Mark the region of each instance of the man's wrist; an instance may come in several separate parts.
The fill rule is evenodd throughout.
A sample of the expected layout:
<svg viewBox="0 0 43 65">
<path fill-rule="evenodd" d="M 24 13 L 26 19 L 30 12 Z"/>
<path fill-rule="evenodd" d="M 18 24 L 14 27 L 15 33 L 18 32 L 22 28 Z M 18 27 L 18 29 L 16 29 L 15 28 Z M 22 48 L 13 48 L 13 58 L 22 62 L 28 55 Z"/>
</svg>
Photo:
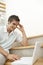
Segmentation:
<svg viewBox="0 0 43 65">
<path fill-rule="evenodd" d="M 26 36 L 26 34 L 24 30 L 22 33 L 23 36 Z"/>
<path fill-rule="evenodd" d="M 24 34 L 25 32 L 23 29 L 22 33 Z"/>
<path fill-rule="evenodd" d="M 8 54 L 7 52 L 3 54 L 6 58 L 8 57 L 9 53 Z"/>
</svg>

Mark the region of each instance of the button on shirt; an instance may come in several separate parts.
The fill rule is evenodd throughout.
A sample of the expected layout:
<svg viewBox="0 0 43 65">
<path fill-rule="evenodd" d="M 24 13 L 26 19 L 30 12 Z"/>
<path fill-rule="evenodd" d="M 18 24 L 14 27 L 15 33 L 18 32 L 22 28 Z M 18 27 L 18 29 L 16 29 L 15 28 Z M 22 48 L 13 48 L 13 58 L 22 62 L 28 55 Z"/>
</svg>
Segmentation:
<svg viewBox="0 0 43 65">
<path fill-rule="evenodd" d="M 2 26 L 1 28 L 0 26 L 0 46 L 4 48 L 5 49 L 10 49 L 12 44 L 15 40 L 19 42 L 23 41 L 22 40 L 22 36 L 15 30 L 13 31 L 9 34 L 7 31 L 6 26 Z"/>
</svg>

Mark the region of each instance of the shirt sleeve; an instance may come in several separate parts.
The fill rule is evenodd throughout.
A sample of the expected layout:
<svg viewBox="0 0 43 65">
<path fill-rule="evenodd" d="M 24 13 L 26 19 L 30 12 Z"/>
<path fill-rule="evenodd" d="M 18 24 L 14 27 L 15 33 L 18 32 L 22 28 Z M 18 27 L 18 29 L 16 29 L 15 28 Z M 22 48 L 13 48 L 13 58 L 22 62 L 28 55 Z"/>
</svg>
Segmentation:
<svg viewBox="0 0 43 65">
<path fill-rule="evenodd" d="M 0 26 L 0 47 L 1 45 L 2 35 L 1 37 L 2 33 L 1 35 L 2 31 L 2 26 Z"/>
<path fill-rule="evenodd" d="M 2 26 L 0 26 L 0 46 L 3 39 L 2 36 L 3 38 L 2 32 L 3 34 L 4 27 Z"/>
<path fill-rule="evenodd" d="M 16 40 L 17 42 L 21 42 L 22 40 L 22 35 L 18 33 L 17 32 L 17 36 Z"/>
</svg>

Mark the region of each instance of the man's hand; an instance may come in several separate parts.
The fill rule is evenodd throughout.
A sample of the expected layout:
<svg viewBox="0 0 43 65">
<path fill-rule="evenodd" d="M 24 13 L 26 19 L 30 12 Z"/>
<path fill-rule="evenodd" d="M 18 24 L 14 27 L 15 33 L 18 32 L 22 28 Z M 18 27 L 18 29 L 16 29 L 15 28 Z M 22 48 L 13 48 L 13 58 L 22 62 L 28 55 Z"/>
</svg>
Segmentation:
<svg viewBox="0 0 43 65">
<path fill-rule="evenodd" d="M 19 59 L 21 58 L 17 55 L 13 54 L 8 54 L 7 59 L 11 61 L 14 61 Z"/>
<path fill-rule="evenodd" d="M 28 42 L 26 34 L 24 28 L 20 23 L 17 28 L 22 32 L 22 38 L 23 38 L 21 42 L 22 45 L 24 46 L 28 46 Z"/>
<path fill-rule="evenodd" d="M 23 25 L 19 24 L 17 28 L 22 32 L 24 32 L 24 28 Z"/>
<path fill-rule="evenodd" d="M 0 53 L 4 55 L 7 59 L 12 61 L 20 59 L 20 56 L 14 54 L 10 54 L 6 51 L 0 46 Z"/>
</svg>

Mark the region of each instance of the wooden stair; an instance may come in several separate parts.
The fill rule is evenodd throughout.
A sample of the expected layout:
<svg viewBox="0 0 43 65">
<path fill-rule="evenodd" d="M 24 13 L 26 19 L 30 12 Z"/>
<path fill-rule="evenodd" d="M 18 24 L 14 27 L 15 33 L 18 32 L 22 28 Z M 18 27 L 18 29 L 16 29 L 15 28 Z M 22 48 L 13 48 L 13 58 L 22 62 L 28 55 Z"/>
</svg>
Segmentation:
<svg viewBox="0 0 43 65">
<path fill-rule="evenodd" d="M 34 64 L 35 65 L 43 65 L 43 58 L 39 58 Z"/>
<path fill-rule="evenodd" d="M 9 50 L 13 50 L 22 49 L 28 49 L 26 48 L 30 49 L 35 47 L 35 45 L 30 45 L 32 46 L 27 46 L 21 47 L 23 46 L 19 47 L 12 48 Z M 43 61 L 42 63 L 43 59 L 43 58 L 41 58 L 33 65 L 43 65 Z M 11 65 L 11 63 L 12 61 L 7 60 L 5 64 L 6 65 Z M 43 48 L 43 45 L 41 45 L 41 48 Z"/>
<path fill-rule="evenodd" d="M 11 65 L 11 63 L 12 61 L 7 60 L 5 64 L 3 65 Z"/>
<path fill-rule="evenodd" d="M 35 47 L 35 45 L 31 45 L 29 46 L 23 46 L 11 48 L 10 50 L 14 50 L 23 49 L 31 49 Z M 42 43 L 41 48 L 43 48 L 43 44 Z"/>
<path fill-rule="evenodd" d="M 43 65 L 43 58 L 39 58 L 33 65 Z M 11 63 L 12 61 L 7 60 L 5 64 L 6 65 L 11 65 Z"/>
</svg>

